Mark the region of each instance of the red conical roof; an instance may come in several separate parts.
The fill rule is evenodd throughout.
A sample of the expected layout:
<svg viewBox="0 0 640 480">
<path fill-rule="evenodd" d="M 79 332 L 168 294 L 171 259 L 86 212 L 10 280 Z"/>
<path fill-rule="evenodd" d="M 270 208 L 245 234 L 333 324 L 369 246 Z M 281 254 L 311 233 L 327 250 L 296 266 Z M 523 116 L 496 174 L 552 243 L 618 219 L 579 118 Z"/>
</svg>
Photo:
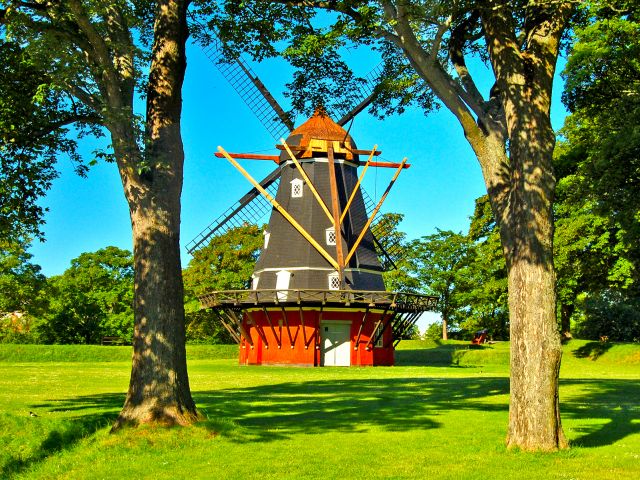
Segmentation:
<svg viewBox="0 0 640 480">
<path fill-rule="evenodd" d="M 318 108 L 310 118 L 304 123 L 296 128 L 291 132 L 290 136 L 301 135 L 304 137 L 330 141 L 338 141 L 342 142 L 346 140 L 348 136 L 346 130 L 332 120 L 323 109 Z"/>
<path fill-rule="evenodd" d="M 346 130 L 332 120 L 322 108 L 318 108 L 308 120 L 293 130 L 287 139 L 287 144 L 292 147 L 298 147 L 296 155 L 300 158 L 307 158 L 312 157 L 314 152 L 319 153 L 326 153 L 328 149 L 329 144 L 333 145 L 334 153 L 343 155 L 350 160 L 355 156 L 350 152 L 356 148 L 353 140 Z"/>
</svg>

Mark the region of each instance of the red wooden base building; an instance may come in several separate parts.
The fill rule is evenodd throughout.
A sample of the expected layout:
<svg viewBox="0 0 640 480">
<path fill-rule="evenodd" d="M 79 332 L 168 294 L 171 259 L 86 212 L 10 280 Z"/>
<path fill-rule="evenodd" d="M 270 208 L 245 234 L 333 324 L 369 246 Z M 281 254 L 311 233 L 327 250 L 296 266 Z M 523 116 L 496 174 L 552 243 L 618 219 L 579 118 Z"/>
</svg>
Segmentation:
<svg viewBox="0 0 640 480">
<path fill-rule="evenodd" d="M 279 291 L 242 291 L 213 292 L 201 298 L 203 305 L 218 309 L 224 317 L 223 322 L 230 332 L 236 336 L 240 346 L 240 363 L 244 365 L 347 366 L 390 366 L 394 364 L 395 347 L 404 333 L 410 329 L 423 311 L 433 309 L 436 305 L 436 297 L 386 292 L 297 290 Z"/>
</svg>

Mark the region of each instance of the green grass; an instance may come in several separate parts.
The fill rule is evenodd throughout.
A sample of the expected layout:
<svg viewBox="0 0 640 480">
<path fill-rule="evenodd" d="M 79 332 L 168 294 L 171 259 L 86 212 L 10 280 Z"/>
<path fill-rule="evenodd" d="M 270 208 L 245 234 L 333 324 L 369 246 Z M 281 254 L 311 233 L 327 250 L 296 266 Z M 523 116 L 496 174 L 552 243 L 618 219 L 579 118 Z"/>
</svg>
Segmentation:
<svg viewBox="0 0 640 480">
<path fill-rule="evenodd" d="M 565 431 L 574 446 L 571 450 L 552 454 L 532 454 L 506 451 L 504 441 L 508 416 L 508 344 L 502 342 L 473 350 L 463 343 L 449 342 L 442 345 L 401 342 L 396 367 L 356 368 L 323 368 L 239 367 L 235 359 L 223 359 L 202 345 L 189 352 L 190 382 L 196 401 L 208 419 L 191 428 L 141 428 L 110 435 L 108 429 L 124 401 L 130 366 L 127 360 L 104 359 L 102 351 L 123 347 L 75 347 L 30 361 L 2 351 L 8 346 L 0 346 L 0 363 L 0 478 L 100 479 L 105 478 L 197 479 L 202 478 L 360 478 L 527 479 L 640 479 L 640 345 L 599 346 L 573 340 L 565 348 L 561 378 L 561 407 Z"/>
<path fill-rule="evenodd" d="M 132 346 L 110 346 L 106 347 L 94 345 L 28 345 L 0 344 L 0 362 L 18 362 L 22 363 L 31 362 L 130 362 L 132 354 Z M 187 360 L 233 359 L 238 357 L 238 345 L 187 345 Z"/>
</svg>

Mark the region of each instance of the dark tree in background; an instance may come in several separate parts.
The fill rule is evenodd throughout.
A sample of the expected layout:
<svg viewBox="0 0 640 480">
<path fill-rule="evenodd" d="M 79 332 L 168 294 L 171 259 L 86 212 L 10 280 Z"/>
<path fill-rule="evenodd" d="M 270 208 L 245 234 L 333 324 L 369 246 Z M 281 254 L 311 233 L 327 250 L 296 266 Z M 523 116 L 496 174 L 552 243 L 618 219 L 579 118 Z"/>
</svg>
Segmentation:
<svg viewBox="0 0 640 480">
<path fill-rule="evenodd" d="M 185 304 L 187 328 L 187 338 L 192 341 L 224 343 L 234 343 L 232 338 L 217 319 L 218 312 L 202 310 L 198 297 L 210 291 L 219 290 L 239 290 L 246 289 L 250 283 L 253 270 L 264 241 L 262 229 L 255 225 L 246 225 L 231 229 L 222 235 L 214 237 L 206 246 L 194 252 L 193 257 L 183 272 L 185 288 Z"/>
</svg>

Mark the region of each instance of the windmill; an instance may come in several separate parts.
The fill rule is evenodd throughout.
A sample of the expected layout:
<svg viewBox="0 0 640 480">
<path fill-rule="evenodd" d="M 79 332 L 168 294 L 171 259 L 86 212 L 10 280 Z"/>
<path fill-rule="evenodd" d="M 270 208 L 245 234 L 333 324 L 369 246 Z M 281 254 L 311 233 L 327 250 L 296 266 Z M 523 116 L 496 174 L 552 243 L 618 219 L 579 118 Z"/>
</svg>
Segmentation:
<svg viewBox="0 0 640 480">
<path fill-rule="evenodd" d="M 223 51 L 220 41 L 213 35 L 202 47 L 205 54 L 273 138 L 277 141 L 293 130 L 293 123 L 288 115 L 248 64 L 240 56 L 230 61 L 223 61 Z M 204 228 L 200 233 L 187 244 L 187 251 L 191 254 L 208 243 L 212 237 L 224 234 L 227 230 L 246 224 L 262 224 L 267 219 L 272 207 L 259 193 L 256 189 L 252 188 L 236 202 Z M 395 260 L 399 255 L 402 248 L 397 238 L 391 234 L 395 225 L 384 216 L 379 216 L 370 226 L 376 248 L 385 269 L 396 268 Z M 347 106 L 333 114 L 338 118 L 337 125 L 344 126 L 371 103 L 374 97 L 375 80 L 381 73 L 382 67 L 380 63 L 366 75 L 361 89 L 355 97 L 357 101 L 354 106 Z M 279 184 L 281 169 L 277 167 L 258 183 L 274 196 Z M 362 188 L 363 199 L 368 212 L 372 211 L 375 203 Z M 262 156 L 263 159 L 270 160 L 271 156 Z M 251 158 L 261 158 L 258 154 Z"/>
<path fill-rule="evenodd" d="M 437 297 L 385 291 L 382 275 L 383 267 L 377 255 L 381 252 L 394 263 L 382 242 L 374 236 L 373 222 L 383 202 L 401 171 L 409 166 L 405 159 L 397 164 L 373 160 L 381 153 L 376 146 L 370 150 L 359 150 L 351 136 L 342 126 L 370 103 L 374 90 L 364 91 L 358 104 L 334 122 L 323 109 L 317 109 L 312 117 L 293 130 L 284 111 L 246 64 L 239 59 L 231 64 L 219 64 L 220 48 L 214 41 L 207 53 L 217 66 L 222 65 L 223 74 L 274 135 L 286 128 L 290 132 L 278 147 L 279 155 L 228 153 L 221 146 L 216 156 L 227 159 L 252 184 L 252 189 L 190 243 L 188 249 L 193 252 L 213 236 L 246 223 L 258 223 L 260 217 L 270 214 L 262 251 L 254 269 L 251 289 L 210 292 L 200 297 L 202 307 L 218 311 L 223 324 L 240 345 L 240 363 L 245 364 L 290 364 L 316 366 L 393 365 L 395 347 L 404 332 L 414 325 L 422 312 L 435 309 Z M 368 167 L 391 167 L 396 172 L 376 205 L 367 209 L 367 200 L 360 186 Z M 278 164 L 276 169 L 259 182 L 238 163 L 239 159 L 271 160 Z M 360 162 L 360 155 L 368 155 L 366 162 Z"/>
</svg>

